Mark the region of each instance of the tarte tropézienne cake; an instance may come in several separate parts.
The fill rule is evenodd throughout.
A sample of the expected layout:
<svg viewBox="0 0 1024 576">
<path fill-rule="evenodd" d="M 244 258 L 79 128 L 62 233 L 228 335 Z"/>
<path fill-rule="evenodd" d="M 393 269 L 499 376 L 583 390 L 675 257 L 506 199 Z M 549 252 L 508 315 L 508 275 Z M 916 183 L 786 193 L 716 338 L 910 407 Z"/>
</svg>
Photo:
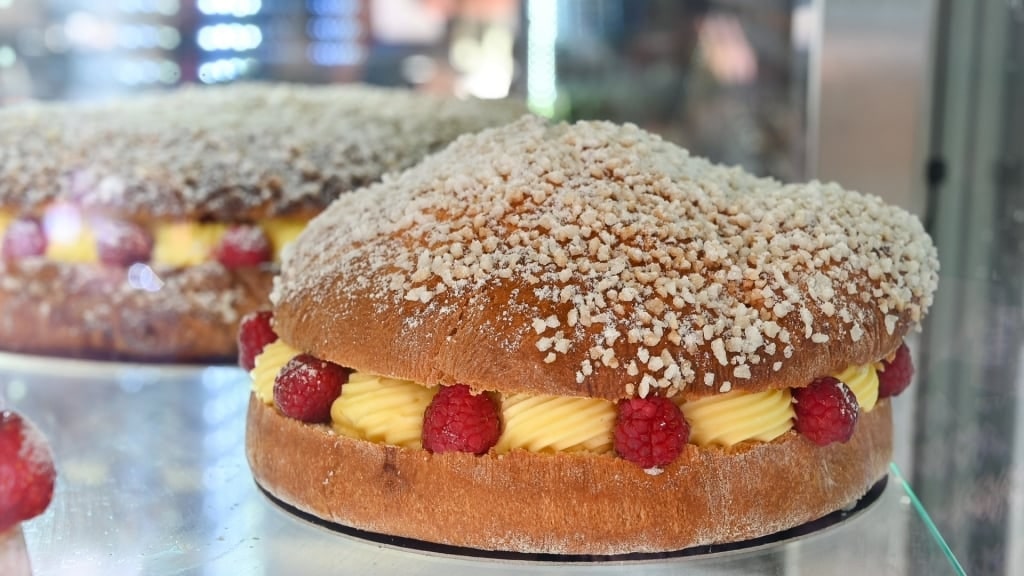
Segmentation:
<svg viewBox="0 0 1024 576">
<path fill-rule="evenodd" d="M 807 522 L 852 504 L 885 475 L 891 452 L 891 398 L 909 385 L 913 368 L 904 337 L 922 320 L 936 287 L 938 263 L 934 246 L 915 216 L 872 197 L 818 182 L 785 185 L 695 157 L 634 126 L 597 122 L 552 125 L 530 118 L 465 137 L 405 172 L 341 198 L 309 224 L 285 258 L 272 295 L 272 311 L 248 318 L 240 331 L 255 359 L 246 448 L 256 482 L 278 499 L 326 520 L 369 531 L 456 546 L 529 553 L 608 554 L 667 551 L 754 538 Z"/>
</svg>

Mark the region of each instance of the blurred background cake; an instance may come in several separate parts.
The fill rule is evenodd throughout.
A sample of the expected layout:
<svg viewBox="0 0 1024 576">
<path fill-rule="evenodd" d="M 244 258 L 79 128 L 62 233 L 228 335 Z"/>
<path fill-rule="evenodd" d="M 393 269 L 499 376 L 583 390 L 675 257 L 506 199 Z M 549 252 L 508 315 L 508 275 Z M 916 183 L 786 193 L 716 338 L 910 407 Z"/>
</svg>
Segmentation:
<svg viewBox="0 0 1024 576">
<path fill-rule="evenodd" d="M 265 304 L 275 264 L 284 246 L 333 198 L 413 163 L 461 134 L 510 121 L 526 111 L 519 103 L 467 100 L 357 85 L 323 87 L 256 83 L 216 87 L 199 87 L 93 103 L 16 105 L 0 110 L 0 229 L 3 256 L 0 271 L 0 348 L 14 351 L 108 358 L 191 361 L 226 359 L 234 355 L 234 332 L 241 316 Z"/>
</svg>

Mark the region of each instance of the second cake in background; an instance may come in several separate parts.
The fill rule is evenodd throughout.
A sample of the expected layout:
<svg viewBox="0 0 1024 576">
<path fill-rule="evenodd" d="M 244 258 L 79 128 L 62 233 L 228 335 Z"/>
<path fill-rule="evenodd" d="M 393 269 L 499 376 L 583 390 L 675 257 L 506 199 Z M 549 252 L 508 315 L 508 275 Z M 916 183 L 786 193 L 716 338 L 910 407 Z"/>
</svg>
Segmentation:
<svg viewBox="0 0 1024 576">
<path fill-rule="evenodd" d="M 526 111 L 519 103 L 454 100 L 399 90 L 352 85 L 315 87 L 277 84 L 244 84 L 222 87 L 193 88 L 99 104 L 33 104 L 0 110 L 0 337 L 0 349 L 23 352 L 137 360 L 193 361 L 227 359 L 235 355 L 235 331 L 240 317 L 265 303 L 280 249 L 336 196 L 376 181 L 385 173 L 407 167 L 462 134 L 511 121 Z"/>
</svg>

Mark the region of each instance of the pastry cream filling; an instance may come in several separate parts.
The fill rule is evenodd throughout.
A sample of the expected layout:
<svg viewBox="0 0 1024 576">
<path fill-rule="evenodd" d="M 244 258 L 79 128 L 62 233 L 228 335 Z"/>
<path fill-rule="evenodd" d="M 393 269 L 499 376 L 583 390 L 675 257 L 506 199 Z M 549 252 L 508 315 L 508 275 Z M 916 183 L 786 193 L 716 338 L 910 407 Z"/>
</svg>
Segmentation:
<svg viewBox="0 0 1024 576">
<path fill-rule="evenodd" d="M 274 382 L 277 375 L 287 363 L 301 352 L 279 339 L 274 342 L 265 346 L 263 350 L 254 360 L 254 367 L 250 373 L 252 381 L 252 389 L 257 398 L 267 405 L 272 405 L 274 401 L 273 394 Z"/>
<path fill-rule="evenodd" d="M 679 401 L 678 405 L 690 427 L 690 441 L 703 446 L 713 445 L 731 446 L 744 441 L 753 440 L 769 442 L 793 428 L 794 413 L 790 390 L 784 389 L 753 393 L 738 391 L 686 401 Z"/>
<path fill-rule="evenodd" d="M 617 415 L 616 404 L 604 399 L 558 396 L 539 396 L 523 394 L 514 394 L 503 398 L 501 404 L 502 419 L 504 427 L 495 449 L 499 454 L 515 449 L 523 449 L 533 452 L 585 451 L 603 453 L 611 451 L 613 446 L 613 431 Z"/>
<path fill-rule="evenodd" d="M 862 365 L 852 365 L 840 372 L 832 376 L 846 384 L 854 394 L 861 409 L 866 412 L 871 411 L 877 403 L 879 391 L 879 381 L 876 368 L 872 363 Z"/>
<path fill-rule="evenodd" d="M 301 233 L 308 223 L 307 219 L 288 217 L 260 220 L 258 224 L 267 236 L 270 242 L 274 261 L 280 261 L 283 250 L 289 244 Z"/>
<path fill-rule="evenodd" d="M 64 232 L 60 230 L 55 230 L 56 234 L 51 234 L 48 238 L 45 257 L 53 261 L 74 263 L 78 262 L 89 263 L 98 261 L 98 252 L 95 239 L 91 229 L 83 224 Z"/>
<path fill-rule="evenodd" d="M 156 223 L 149 228 L 154 240 L 153 250 L 150 261 L 155 264 L 177 267 L 194 266 L 213 259 L 213 252 L 230 225 L 222 223 L 214 223 L 182 221 Z M 47 225 L 47 249 L 45 257 L 54 261 L 70 263 L 95 263 L 99 261 L 94 233 L 88 221 L 81 218 L 77 210 L 55 209 L 48 211 L 46 218 L 54 220 L 53 225 Z M 308 221 L 298 218 L 273 218 L 262 220 L 256 223 L 265 233 L 271 245 L 273 261 L 278 261 L 285 246 L 296 238 Z M 0 211 L 0 238 L 14 217 L 10 212 Z"/>
<path fill-rule="evenodd" d="M 353 372 L 343 386 L 341 395 L 332 404 L 331 417 L 334 430 L 343 435 L 375 442 L 416 449 L 422 448 L 422 432 L 424 413 L 437 391 L 437 386 L 428 388 L 412 382 L 363 373 Z"/>
<path fill-rule="evenodd" d="M 612 452 L 617 410 L 614 402 L 597 398 L 512 394 L 500 399 L 503 429 L 494 450 L 499 454 L 518 449 L 541 453 L 583 451 L 595 453 Z M 421 448 L 423 415 L 437 390 L 409 381 L 353 371 L 331 408 L 332 427 L 337 433 L 355 438 L 412 448 Z M 752 393 L 738 391 L 685 401 L 680 398 L 675 399 L 690 427 L 690 442 L 702 446 L 731 446 L 746 441 L 770 442 L 793 428 L 794 415 L 790 389 Z M 267 346 L 256 358 L 252 372 L 253 390 L 259 400 L 272 405 L 274 380 L 284 365 L 301 352 L 279 340 Z M 852 366 L 835 376 L 851 388 L 863 410 L 868 411 L 877 403 L 878 381 L 875 366 Z"/>
<path fill-rule="evenodd" d="M 154 244 L 151 260 L 156 264 L 178 267 L 194 266 L 209 260 L 228 226 L 221 223 L 209 223 L 175 222 L 176 223 L 158 224 L 153 231 Z"/>
</svg>

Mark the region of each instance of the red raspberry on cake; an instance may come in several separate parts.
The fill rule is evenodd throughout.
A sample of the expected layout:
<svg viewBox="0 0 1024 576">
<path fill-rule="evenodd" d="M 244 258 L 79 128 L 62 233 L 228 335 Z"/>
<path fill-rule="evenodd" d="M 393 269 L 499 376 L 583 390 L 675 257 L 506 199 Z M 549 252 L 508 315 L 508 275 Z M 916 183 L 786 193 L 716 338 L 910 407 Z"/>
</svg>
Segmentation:
<svg viewBox="0 0 1024 576">
<path fill-rule="evenodd" d="M 499 409 L 492 397 L 485 393 L 474 394 L 467 385 L 442 386 L 425 411 L 423 425 L 423 448 L 433 453 L 450 452 L 456 451 L 482 455 L 497 443 L 501 430 Z"/>
<path fill-rule="evenodd" d="M 42 434 L 30 421 L 11 411 L 0 411 L 0 532 L 4 532 L 16 524 L 39 515 L 47 508 L 53 496 L 55 477 L 55 469 L 49 448 Z"/>
<path fill-rule="evenodd" d="M 845 443 L 852 437 L 859 414 L 859 408 L 855 395 L 844 383 L 833 377 L 823 377 L 816 380 L 806 387 L 793 390 L 792 394 L 795 417 L 794 427 L 801 434 L 821 447 L 835 442 Z"/>
<path fill-rule="evenodd" d="M 275 342 L 278 338 L 271 325 L 273 314 L 269 311 L 259 311 L 248 314 L 241 320 L 238 331 L 239 365 L 247 371 L 251 371 L 255 365 L 255 359 L 264 349 L 269 344 Z"/>
<path fill-rule="evenodd" d="M 320 423 L 329 421 L 331 405 L 340 394 L 343 385 L 347 382 L 349 370 L 331 362 L 319 359 L 309 354 L 300 354 L 288 362 L 281 370 L 275 379 L 273 391 L 275 405 L 286 416 L 308 423 Z"/>
<path fill-rule="evenodd" d="M 8 226 L 3 236 L 2 243 L 2 255 L 5 260 L 12 261 L 44 255 L 47 248 L 47 242 L 44 230 L 39 220 L 32 218 L 19 218 L 12 221 Z"/>
<path fill-rule="evenodd" d="M 672 462 L 681 452 L 689 438 L 689 427 L 677 405 L 667 398 L 659 397 L 645 398 L 633 398 L 620 401 L 618 408 L 618 418 L 614 431 L 614 443 L 616 452 L 623 458 L 632 462 L 645 469 L 663 466 Z"/>
<path fill-rule="evenodd" d="M 222 237 L 215 251 L 215 257 L 225 268 L 236 268 L 257 266 L 271 260 L 272 254 L 272 248 L 269 240 L 262 229 L 254 225 L 235 225 L 228 229 Z"/>
<path fill-rule="evenodd" d="M 896 351 L 892 361 L 883 361 L 883 369 L 878 371 L 879 385 L 879 398 L 885 398 L 899 395 L 910 385 L 914 372 L 913 361 L 908 347 L 904 342 Z"/>
<path fill-rule="evenodd" d="M 148 230 L 133 222 L 112 220 L 100 223 L 96 228 L 96 239 L 98 256 L 101 263 L 114 266 L 128 266 L 135 263 L 149 261 L 153 247 L 153 239 Z"/>
</svg>

